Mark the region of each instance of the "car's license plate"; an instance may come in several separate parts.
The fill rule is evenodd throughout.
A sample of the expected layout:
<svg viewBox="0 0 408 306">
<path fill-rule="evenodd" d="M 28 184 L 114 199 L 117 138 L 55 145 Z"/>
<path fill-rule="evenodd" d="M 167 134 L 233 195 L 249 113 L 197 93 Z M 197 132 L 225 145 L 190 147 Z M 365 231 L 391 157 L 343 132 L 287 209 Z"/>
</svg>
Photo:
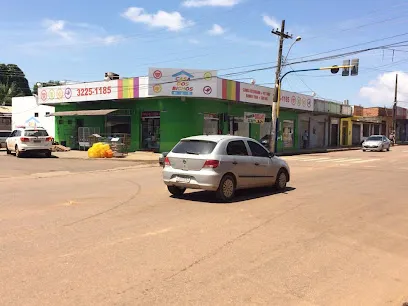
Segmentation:
<svg viewBox="0 0 408 306">
<path fill-rule="evenodd" d="M 181 183 L 188 183 L 190 182 L 190 178 L 180 177 L 176 177 L 176 182 Z"/>
<path fill-rule="evenodd" d="M 38 139 L 34 140 L 34 143 L 41 143 L 41 140 L 36 140 Z"/>
</svg>

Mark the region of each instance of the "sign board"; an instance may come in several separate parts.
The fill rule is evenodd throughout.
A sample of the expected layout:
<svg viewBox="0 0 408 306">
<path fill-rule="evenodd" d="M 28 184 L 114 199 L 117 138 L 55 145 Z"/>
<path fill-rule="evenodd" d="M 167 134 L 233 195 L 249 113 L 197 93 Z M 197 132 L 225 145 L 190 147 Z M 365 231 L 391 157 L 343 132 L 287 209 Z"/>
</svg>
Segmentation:
<svg viewBox="0 0 408 306">
<path fill-rule="evenodd" d="M 204 113 L 204 120 L 219 120 L 218 115 L 213 113 Z"/>
<path fill-rule="evenodd" d="M 156 118 L 160 117 L 160 111 L 144 111 L 141 113 L 141 117 L 144 118 Z"/>
<path fill-rule="evenodd" d="M 240 86 L 240 100 L 243 102 L 251 103 L 268 105 L 272 105 L 273 99 L 273 89 L 271 88 L 263 87 L 255 85 L 243 83 L 241 83 Z"/>
<path fill-rule="evenodd" d="M 217 78 L 216 71 L 204 70 L 181 69 L 157 68 L 149 68 L 149 74 L 148 78 L 149 80 L 148 96 L 166 96 L 196 97 L 217 98 Z"/>
<path fill-rule="evenodd" d="M 255 113 L 245 112 L 244 115 L 244 122 L 249 123 L 264 124 L 265 122 L 265 114 L 261 113 Z"/>
<path fill-rule="evenodd" d="M 131 78 L 125 79 L 107 81 L 83 83 L 60 86 L 42 87 L 38 88 L 38 100 L 40 104 L 52 104 L 77 102 L 96 101 L 107 100 L 130 99 L 139 97 L 139 78 Z"/>
<path fill-rule="evenodd" d="M 314 109 L 314 98 L 311 96 L 304 95 L 302 94 L 285 91 L 281 91 L 280 103 L 280 107 L 302 110 L 307 111 L 313 111 Z"/>
</svg>

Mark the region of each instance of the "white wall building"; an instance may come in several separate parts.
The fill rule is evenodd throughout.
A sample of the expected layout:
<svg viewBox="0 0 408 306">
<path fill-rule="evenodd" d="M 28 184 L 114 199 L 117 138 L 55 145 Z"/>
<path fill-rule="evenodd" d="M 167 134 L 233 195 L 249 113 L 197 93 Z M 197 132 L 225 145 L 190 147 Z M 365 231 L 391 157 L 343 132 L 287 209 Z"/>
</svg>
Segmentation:
<svg viewBox="0 0 408 306">
<path fill-rule="evenodd" d="M 53 113 L 55 109 L 53 106 L 41 105 L 37 105 L 37 99 L 33 96 L 27 96 L 25 97 L 18 97 L 12 98 L 12 127 L 13 131 L 17 126 L 24 126 L 41 127 L 45 128 L 50 136 L 55 137 L 55 116 L 47 117 L 48 114 Z"/>
</svg>

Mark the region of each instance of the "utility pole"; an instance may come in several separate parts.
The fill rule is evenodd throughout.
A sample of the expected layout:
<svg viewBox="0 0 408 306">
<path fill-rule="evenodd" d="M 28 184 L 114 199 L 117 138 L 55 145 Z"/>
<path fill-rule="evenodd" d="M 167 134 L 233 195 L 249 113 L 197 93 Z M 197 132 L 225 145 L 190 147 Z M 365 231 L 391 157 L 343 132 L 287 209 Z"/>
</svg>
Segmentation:
<svg viewBox="0 0 408 306">
<path fill-rule="evenodd" d="M 269 138 L 270 150 L 271 152 L 275 152 L 276 145 L 275 140 L 278 138 L 276 137 L 277 131 L 277 107 L 279 95 L 279 86 L 281 70 L 282 60 L 283 44 L 285 39 L 290 39 L 293 37 L 285 32 L 285 20 L 282 20 L 281 29 L 272 30 L 272 33 L 280 37 L 279 41 L 278 56 L 276 72 L 275 79 L 275 86 L 273 98 L 272 109 L 272 118 Z"/>
<path fill-rule="evenodd" d="M 393 131 L 395 139 L 396 141 L 396 127 L 397 109 L 397 101 L 398 83 L 398 74 L 396 74 L 395 85 L 395 93 L 394 97 L 393 112 Z"/>
</svg>

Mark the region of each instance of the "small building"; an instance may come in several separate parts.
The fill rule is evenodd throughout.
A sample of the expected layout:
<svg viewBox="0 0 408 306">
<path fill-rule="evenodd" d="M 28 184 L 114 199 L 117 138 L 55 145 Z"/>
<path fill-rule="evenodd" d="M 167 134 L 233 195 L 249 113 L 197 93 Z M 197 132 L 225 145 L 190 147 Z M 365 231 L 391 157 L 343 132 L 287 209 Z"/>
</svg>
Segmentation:
<svg viewBox="0 0 408 306">
<path fill-rule="evenodd" d="M 12 107 L 8 106 L 0 106 L 0 130 L 6 131 L 10 131 L 12 128 Z"/>
<path fill-rule="evenodd" d="M 55 137 L 55 121 L 54 117 L 50 117 L 48 116 L 56 110 L 53 106 L 43 105 L 38 104 L 37 98 L 33 96 L 27 96 L 25 97 L 16 97 L 12 98 L 12 124 L 10 128 L 14 130 L 18 126 L 42 127 L 45 128 L 50 136 Z"/>
</svg>

